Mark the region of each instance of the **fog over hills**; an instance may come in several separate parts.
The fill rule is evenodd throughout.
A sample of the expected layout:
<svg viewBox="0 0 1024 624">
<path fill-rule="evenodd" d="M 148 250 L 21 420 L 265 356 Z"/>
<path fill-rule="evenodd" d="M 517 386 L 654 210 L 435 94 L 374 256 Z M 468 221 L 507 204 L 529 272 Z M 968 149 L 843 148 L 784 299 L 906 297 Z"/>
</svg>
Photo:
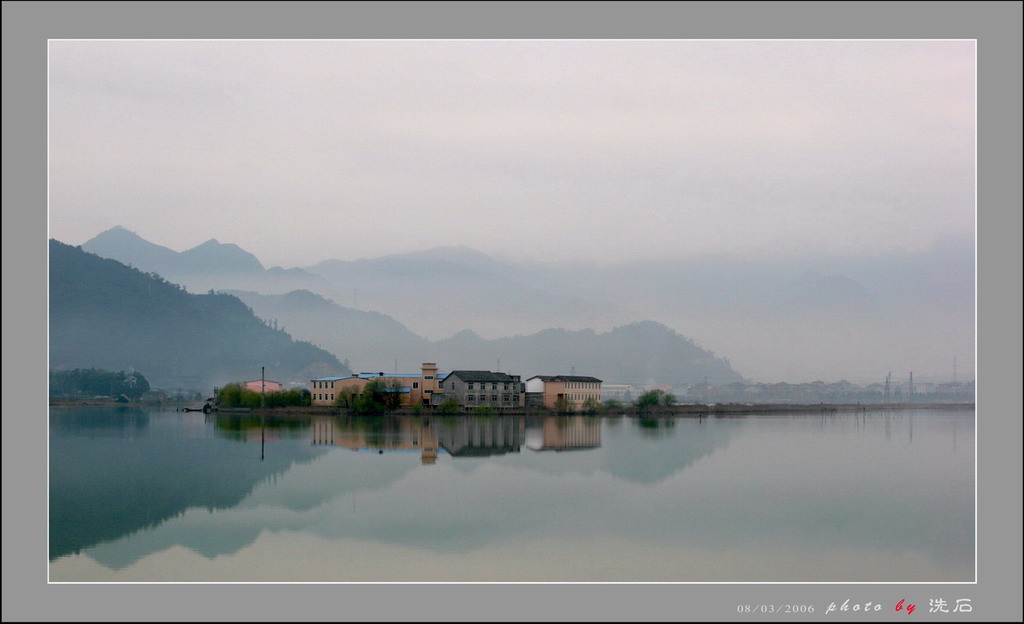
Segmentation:
<svg viewBox="0 0 1024 624">
<path fill-rule="evenodd" d="M 113 371 L 136 370 L 144 374 L 154 388 L 208 389 L 227 382 L 257 379 L 265 366 L 266 378 L 284 382 L 303 381 L 321 374 L 345 374 L 350 370 L 330 353 L 269 326 L 238 298 L 224 294 L 193 294 L 161 278 L 51 239 L 49 259 L 49 364 L 51 369 L 100 368 Z"/>
<path fill-rule="evenodd" d="M 296 335 L 332 351 L 358 370 L 410 368 L 422 361 L 442 361 L 448 352 L 485 369 L 529 364 L 518 347 L 536 334 L 548 338 L 547 352 L 558 353 L 562 334 L 544 333 L 551 329 L 573 336 L 574 346 L 591 345 L 536 364 L 544 366 L 535 373 L 568 372 L 547 367 L 575 367 L 579 374 L 591 374 L 601 358 L 630 359 L 596 339 L 641 321 L 652 321 L 696 346 L 728 358 L 733 370 L 754 381 L 846 380 L 862 383 L 913 372 L 919 380 L 949 381 L 957 357 L 961 381 L 973 375 L 974 331 L 974 241 L 951 238 L 917 254 L 899 251 L 873 256 L 781 254 L 758 258 L 723 254 L 658 261 L 608 262 L 602 266 L 539 262 L 517 263 L 502 261 L 462 245 L 351 261 L 329 259 L 307 267 L 264 269 L 256 258 L 236 246 L 210 241 L 180 253 L 147 242 L 123 228 L 113 228 L 82 245 L 86 249 L 150 270 L 200 292 L 211 289 L 236 293 L 263 318 L 275 319 Z M 694 370 L 659 370 L 653 380 L 689 377 Z M 646 377 L 643 363 L 631 377 Z"/>
<path fill-rule="evenodd" d="M 591 375 L 610 382 L 686 384 L 706 380 L 710 383 L 727 383 L 740 380 L 741 376 L 731 369 L 727 360 L 718 357 L 667 327 L 653 322 L 638 322 L 600 334 L 591 329 L 580 330 L 548 329 L 526 336 L 520 335 L 488 340 L 467 329 L 440 341 L 430 341 L 415 334 L 403 325 L 383 314 L 350 309 L 307 291 L 297 291 L 283 295 L 264 295 L 240 291 L 231 291 L 262 317 L 281 323 L 283 328 L 336 354 L 354 368 L 367 372 L 417 372 L 421 362 L 437 362 L 442 370 L 463 369 L 499 370 L 527 377 L 537 374 L 572 373 Z"/>
<path fill-rule="evenodd" d="M 172 282 L 183 285 L 193 292 L 201 292 L 216 288 L 223 288 L 226 282 L 236 288 L 249 289 L 271 293 L 282 293 L 299 288 L 326 287 L 322 279 L 298 269 L 266 268 L 255 256 L 236 245 L 211 239 L 193 248 L 180 252 L 149 242 L 129 230 L 119 226 L 101 233 L 81 245 L 82 250 L 113 259 L 146 272 L 154 272 Z"/>
</svg>

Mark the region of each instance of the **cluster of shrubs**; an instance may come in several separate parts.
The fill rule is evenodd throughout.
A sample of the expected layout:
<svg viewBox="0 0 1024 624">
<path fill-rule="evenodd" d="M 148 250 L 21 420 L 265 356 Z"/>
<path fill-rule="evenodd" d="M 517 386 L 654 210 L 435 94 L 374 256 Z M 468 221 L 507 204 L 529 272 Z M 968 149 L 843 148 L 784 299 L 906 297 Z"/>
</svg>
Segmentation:
<svg viewBox="0 0 1024 624">
<path fill-rule="evenodd" d="M 312 395 L 308 389 L 293 389 L 281 391 L 269 392 L 264 394 L 247 388 L 239 383 L 229 383 L 218 390 L 216 397 L 219 406 L 228 407 L 244 407 L 255 408 L 263 406 L 267 407 L 310 406 Z"/>
</svg>

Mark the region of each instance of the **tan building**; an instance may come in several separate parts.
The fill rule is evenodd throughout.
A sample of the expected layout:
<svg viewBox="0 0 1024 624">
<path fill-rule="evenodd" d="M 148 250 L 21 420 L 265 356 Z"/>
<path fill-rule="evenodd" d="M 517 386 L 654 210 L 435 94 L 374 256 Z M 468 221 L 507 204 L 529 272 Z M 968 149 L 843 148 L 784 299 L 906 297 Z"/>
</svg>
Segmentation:
<svg viewBox="0 0 1024 624">
<path fill-rule="evenodd" d="M 560 401 L 564 401 L 567 408 L 575 411 L 581 409 L 590 398 L 598 404 L 602 401 L 601 390 L 602 380 L 588 376 L 562 375 L 553 376 L 536 376 L 529 378 L 526 382 L 527 399 L 532 399 L 538 404 L 551 409 L 559 408 Z"/>
<path fill-rule="evenodd" d="M 409 406 L 418 404 L 429 405 L 431 396 L 437 389 L 437 363 L 423 363 L 419 374 L 411 373 L 407 374 L 376 372 L 366 372 L 344 377 L 324 377 L 310 380 L 310 389 L 313 405 L 333 405 L 341 393 L 347 390 L 356 393 L 361 393 L 370 381 L 379 380 L 402 394 L 402 406 Z"/>
<path fill-rule="evenodd" d="M 260 393 L 267 393 L 283 391 L 283 386 L 280 382 L 268 380 L 253 380 L 249 381 L 246 381 L 242 384 L 244 388 Z"/>
</svg>

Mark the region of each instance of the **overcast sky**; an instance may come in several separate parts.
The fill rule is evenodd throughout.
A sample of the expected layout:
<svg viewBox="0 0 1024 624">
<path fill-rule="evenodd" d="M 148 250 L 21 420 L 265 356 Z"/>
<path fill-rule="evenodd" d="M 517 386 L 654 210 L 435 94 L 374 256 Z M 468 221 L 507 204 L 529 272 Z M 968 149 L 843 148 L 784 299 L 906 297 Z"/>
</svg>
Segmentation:
<svg viewBox="0 0 1024 624">
<path fill-rule="evenodd" d="M 796 250 L 862 254 L 927 248 L 935 239 L 974 233 L 975 42 L 969 41 L 426 40 L 60 41 L 49 42 L 50 237 L 76 245 L 117 224 L 179 252 L 214 237 L 254 252 L 266 266 L 305 266 L 330 258 L 351 259 L 461 244 L 504 258 L 554 261 L 669 258 L 710 252 L 750 254 Z"/>
</svg>

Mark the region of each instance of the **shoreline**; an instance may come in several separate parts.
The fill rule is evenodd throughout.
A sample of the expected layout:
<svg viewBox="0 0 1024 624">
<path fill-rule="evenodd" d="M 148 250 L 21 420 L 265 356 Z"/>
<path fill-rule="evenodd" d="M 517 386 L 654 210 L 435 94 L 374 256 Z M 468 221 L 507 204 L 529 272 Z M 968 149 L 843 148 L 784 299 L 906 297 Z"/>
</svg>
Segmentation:
<svg viewBox="0 0 1024 624">
<path fill-rule="evenodd" d="M 647 418 L 686 416 L 724 416 L 767 415 L 783 413 L 821 414 L 832 413 L 860 413 L 886 411 L 976 409 L 976 403 L 815 403 L 811 404 L 785 403 L 750 404 L 744 403 L 692 404 L 679 404 L 671 406 L 654 406 L 641 410 L 633 406 L 625 406 L 614 411 L 599 410 L 592 414 L 575 413 L 563 414 L 544 408 L 528 408 L 509 410 L 497 410 L 491 414 L 477 414 L 472 411 L 461 411 L 454 414 L 443 414 L 431 409 L 415 410 L 411 408 L 403 408 L 383 414 L 354 414 L 345 409 L 331 406 L 291 406 L 271 408 L 219 408 L 212 410 L 209 414 L 236 415 L 258 415 L 282 417 L 321 416 L 419 416 L 423 417 L 444 416 L 570 416 L 613 417 L 625 416 Z M 155 403 L 122 403 L 84 400 L 80 401 L 49 401 L 49 408 L 98 407 L 152 407 L 173 408 L 177 411 L 197 410 L 195 402 Z"/>
</svg>

